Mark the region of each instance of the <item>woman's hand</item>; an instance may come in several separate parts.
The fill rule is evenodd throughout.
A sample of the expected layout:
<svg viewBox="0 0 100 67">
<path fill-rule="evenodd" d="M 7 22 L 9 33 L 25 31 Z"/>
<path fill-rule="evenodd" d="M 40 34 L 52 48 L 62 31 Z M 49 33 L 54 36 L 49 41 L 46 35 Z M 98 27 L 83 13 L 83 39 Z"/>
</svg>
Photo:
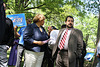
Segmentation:
<svg viewBox="0 0 100 67">
<path fill-rule="evenodd" d="M 42 45 L 46 44 L 41 41 L 33 41 L 34 44 Z"/>
</svg>

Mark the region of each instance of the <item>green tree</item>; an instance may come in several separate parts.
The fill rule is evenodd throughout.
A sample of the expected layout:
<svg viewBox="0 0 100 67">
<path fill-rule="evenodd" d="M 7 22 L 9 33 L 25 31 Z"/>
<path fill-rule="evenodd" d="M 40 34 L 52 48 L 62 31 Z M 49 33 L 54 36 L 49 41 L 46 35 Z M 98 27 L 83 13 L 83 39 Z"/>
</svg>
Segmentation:
<svg viewBox="0 0 100 67">
<path fill-rule="evenodd" d="M 84 39 L 87 45 L 88 45 L 89 47 L 94 48 L 94 46 L 93 45 L 96 44 L 96 34 L 97 34 L 97 21 L 98 21 L 98 18 L 97 17 L 95 17 L 95 15 L 92 14 L 91 12 L 89 15 L 85 16 L 84 18 L 80 17 L 77 18 L 76 22 L 78 25 L 74 26 L 79 29 L 82 30 L 83 33 Z M 80 21 L 80 24 L 79 24 Z M 78 22 L 78 23 L 77 23 Z"/>
<path fill-rule="evenodd" d="M 89 0 L 87 3 L 86 9 L 87 7 L 89 12 L 90 11 L 94 13 L 94 14 L 98 16 L 98 24 L 97 37 L 96 46 L 97 44 L 100 39 L 100 1 L 98 0 Z M 92 64 L 92 67 L 95 67 L 97 62 L 96 56 L 96 52 L 95 51 L 95 56 L 94 60 Z"/>
<path fill-rule="evenodd" d="M 36 10 L 34 9 L 39 9 L 46 13 L 45 15 L 48 19 L 51 18 L 47 16 L 51 14 L 51 13 L 54 14 L 61 14 L 59 13 L 63 10 L 59 9 L 60 8 L 64 6 L 62 5 L 68 4 L 69 5 L 73 5 L 71 6 L 75 7 L 79 9 L 78 7 L 81 5 L 84 5 L 82 4 L 84 3 L 79 0 L 73 0 L 67 1 L 69 0 L 4 0 L 4 3 L 5 1 L 8 6 L 6 7 L 9 9 L 8 14 L 13 14 L 17 13 L 15 14 L 20 13 L 30 13 L 34 15 L 35 13 L 36 15 Z"/>
<path fill-rule="evenodd" d="M 47 9 L 51 11 L 54 11 L 56 9 L 54 8 L 59 8 L 60 6 L 61 4 L 62 6 L 63 0 L 3 0 L 5 1 L 7 5 L 7 10 L 8 8 L 9 12 L 8 14 L 13 14 L 17 13 L 15 14 L 20 13 L 24 13 L 29 14 L 27 13 L 31 14 L 30 13 L 34 15 L 36 12 L 36 11 L 32 9 L 40 9 L 45 12 L 46 10 Z"/>
</svg>

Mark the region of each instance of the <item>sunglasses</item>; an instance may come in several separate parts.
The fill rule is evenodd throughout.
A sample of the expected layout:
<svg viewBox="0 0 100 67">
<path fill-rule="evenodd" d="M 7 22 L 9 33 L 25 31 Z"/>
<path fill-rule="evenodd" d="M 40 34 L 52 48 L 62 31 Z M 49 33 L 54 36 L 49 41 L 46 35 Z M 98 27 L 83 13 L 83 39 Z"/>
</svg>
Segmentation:
<svg viewBox="0 0 100 67">
<path fill-rule="evenodd" d="M 27 22 L 31 22 L 33 21 L 29 21 Z"/>
</svg>

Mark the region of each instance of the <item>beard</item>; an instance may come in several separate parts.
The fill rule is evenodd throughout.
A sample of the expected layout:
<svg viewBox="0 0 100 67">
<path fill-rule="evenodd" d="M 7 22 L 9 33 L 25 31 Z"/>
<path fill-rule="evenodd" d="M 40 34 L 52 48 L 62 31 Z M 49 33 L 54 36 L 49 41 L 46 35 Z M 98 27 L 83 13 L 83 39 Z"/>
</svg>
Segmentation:
<svg viewBox="0 0 100 67">
<path fill-rule="evenodd" d="M 69 28 L 73 28 L 73 25 L 71 24 L 65 25 Z"/>
</svg>

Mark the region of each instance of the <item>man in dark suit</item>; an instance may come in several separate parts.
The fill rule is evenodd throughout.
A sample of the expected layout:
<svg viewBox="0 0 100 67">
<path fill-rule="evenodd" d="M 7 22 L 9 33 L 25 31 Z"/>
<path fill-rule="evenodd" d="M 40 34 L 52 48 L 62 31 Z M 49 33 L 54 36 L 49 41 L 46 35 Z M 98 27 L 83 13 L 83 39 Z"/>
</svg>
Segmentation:
<svg viewBox="0 0 100 67">
<path fill-rule="evenodd" d="M 76 65 L 76 59 L 77 57 L 81 57 L 81 53 L 83 46 L 82 47 L 83 43 L 83 35 L 81 31 L 77 29 L 73 28 L 74 22 L 74 18 L 71 16 L 67 16 L 66 18 L 65 25 L 66 23 L 66 28 L 61 29 L 58 35 L 58 37 L 56 41 L 55 46 L 54 45 L 52 55 L 53 57 L 57 56 L 56 60 L 56 64 L 55 67 L 75 67 Z"/>
<path fill-rule="evenodd" d="M 3 4 L 3 0 L 0 0 L 0 43 L 2 40 L 4 35 L 5 29 L 5 24 L 6 24 L 5 20 L 6 20 L 4 7 Z"/>
<path fill-rule="evenodd" d="M 11 19 L 7 18 L 5 20 L 3 17 L 2 19 L 4 19 L 2 22 L 3 23 L 5 24 L 5 26 L 4 29 L 5 31 L 3 31 L 1 32 L 1 28 L 0 28 L 0 33 L 5 32 L 3 33 L 4 35 L 2 35 L 2 39 L 0 40 L 0 67 L 8 67 L 8 60 L 7 60 L 7 50 L 8 50 L 8 46 L 12 46 L 13 45 L 13 39 L 14 39 L 14 29 L 13 29 L 13 23 Z M 2 3 L 3 6 L 4 6 L 4 8 L 6 8 L 6 6 L 5 3 Z M 2 27 L 3 27 L 3 24 L 2 24 Z M 4 22 L 4 21 L 6 21 Z M 1 15 L 1 14 L 0 14 Z M 0 22 L 1 22 L 1 21 Z M 0 26 L 1 26 L 1 25 Z M 0 37 L 1 38 L 1 37 Z"/>
</svg>

